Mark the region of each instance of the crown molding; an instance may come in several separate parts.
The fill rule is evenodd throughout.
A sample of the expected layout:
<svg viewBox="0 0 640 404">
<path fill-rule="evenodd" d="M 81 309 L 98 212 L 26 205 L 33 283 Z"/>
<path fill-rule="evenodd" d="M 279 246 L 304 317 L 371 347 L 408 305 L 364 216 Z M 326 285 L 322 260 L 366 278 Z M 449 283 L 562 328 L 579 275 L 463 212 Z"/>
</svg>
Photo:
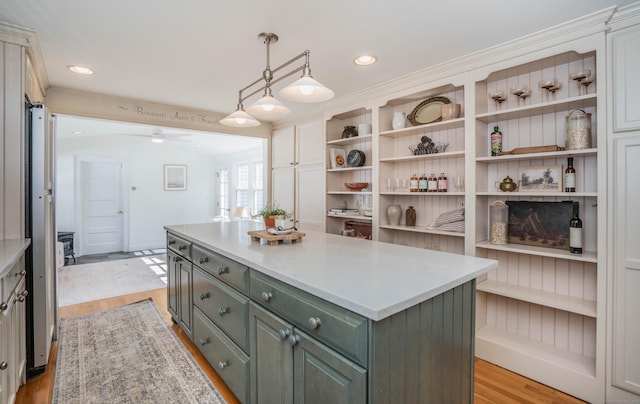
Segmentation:
<svg viewBox="0 0 640 404">
<path fill-rule="evenodd" d="M 35 71 L 42 90 L 44 95 L 46 89 L 48 89 L 50 85 L 39 40 L 35 31 L 29 29 L 4 22 L 0 22 L 0 41 L 11 43 L 25 47 L 27 54 L 31 61 L 33 67 Z"/>
</svg>

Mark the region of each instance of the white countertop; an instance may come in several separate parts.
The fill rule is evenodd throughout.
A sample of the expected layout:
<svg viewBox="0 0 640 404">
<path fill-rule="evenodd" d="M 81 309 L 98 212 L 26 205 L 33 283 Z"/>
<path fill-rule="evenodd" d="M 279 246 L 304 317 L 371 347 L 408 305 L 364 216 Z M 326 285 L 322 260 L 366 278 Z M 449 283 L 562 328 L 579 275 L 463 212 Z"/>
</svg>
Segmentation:
<svg viewBox="0 0 640 404">
<path fill-rule="evenodd" d="M 252 240 L 247 231 L 264 229 L 264 225 L 260 222 L 239 221 L 165 226 L 166 230 L 293 286 L 376 321 L 387 317 L 431 298 L 470 280 L 496 267 L 497 261 L 354 238 L 318 232 L 303 232 L 307 235 L 299 243 L 272 245 Z"/>
<path fill-rule="evenodd" d="M 30 243 L 30 239 L 17 239 L 15 240 L 0 240 L 0 278 L 4 277 L 5 273 L 9 271 L 20 258 Z"/>
</svg>

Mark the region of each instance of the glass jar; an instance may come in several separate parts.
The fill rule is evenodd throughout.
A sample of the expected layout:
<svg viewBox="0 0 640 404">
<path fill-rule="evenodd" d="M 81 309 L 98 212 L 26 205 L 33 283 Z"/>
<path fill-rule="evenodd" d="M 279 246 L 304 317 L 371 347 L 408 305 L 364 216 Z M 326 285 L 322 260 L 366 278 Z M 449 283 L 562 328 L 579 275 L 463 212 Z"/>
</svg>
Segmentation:
<svg viewBox="0 0 640 404">
<path fill-rule="evenodd" d="M 591 148 L 591 113 L 588 113 L 583 110 L 575 110 L 566 116 L 566 150 L 575 150 Z"/>
<path fill-rule="evenodd" d="M 509 213 L 508 206 L 503 201 L 497 200 L 489 205 L 489 222 L 490 226 L 489 235 L 489 242 L 492 244 L 503 245 L 508 243 L 508 221 Z"/>
</svg>

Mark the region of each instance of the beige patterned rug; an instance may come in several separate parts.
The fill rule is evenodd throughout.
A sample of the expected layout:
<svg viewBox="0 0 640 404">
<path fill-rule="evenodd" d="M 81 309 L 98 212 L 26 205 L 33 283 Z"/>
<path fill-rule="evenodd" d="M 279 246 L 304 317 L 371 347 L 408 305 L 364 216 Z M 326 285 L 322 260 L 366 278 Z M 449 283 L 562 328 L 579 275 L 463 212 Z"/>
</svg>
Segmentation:
<svg viewBox="0 0 640 404">
<path fill-rule="evenodd" d="M 100 312 L 61 319 L 56 370 L 52 403 L 79 403 L 206 403 L 223 404 L 225 401 L 160 314 L 152 301 L 148 299 L 137 303 Z"/>
</svg>

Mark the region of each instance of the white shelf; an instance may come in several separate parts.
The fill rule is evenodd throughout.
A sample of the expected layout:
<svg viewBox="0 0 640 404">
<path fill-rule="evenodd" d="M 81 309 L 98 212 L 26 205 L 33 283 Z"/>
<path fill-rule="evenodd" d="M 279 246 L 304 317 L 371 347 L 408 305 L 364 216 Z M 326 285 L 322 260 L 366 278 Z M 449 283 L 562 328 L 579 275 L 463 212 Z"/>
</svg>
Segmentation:
<svg viewBox="0 0 640 404">
<path fill-rule="evenodd" d="M 508 109 L 489 112 L 476 115 L 477 120 L 488 123 L 503 120 L 515 119 L 535 115 L 540 115 L 549 113 L 553 113 L 564 110 L 581 109 L 589 107 L 596 107 L 597 96 L 595 93 L 586 95 L 558 100 L 537 104 Z"/>
<path fill-rule="evenodd" d="M 347 145 L 357 143 L 363 141 L 372 140 L 373 136 L 372 134 L 368 134 L 366 135 L 358 136 L 342 139 L 327 141 L 327 145 L 335 146 L 336 145 Z"/>
<path fill-rule="evenodd" d="M 568 157 L 597 155 L 597 149 L 593 148 L 588 149 L 574 150 L 567 150 L 548 152 L 532 153 L 485 157 L 480 157 L 476 158 L 476 162 L 497 163 L 504 161 L 527 160 L 542 159 L 556 157 Z"/>
<path fill-rule="evenodd" d="M 556 249 L 510 243 L 503 245 L 492 244 L 487 241 L 482 241 L 477 243 L 476 242 L 476 247 L 480 248 L 517 253 L 540 256 L 584 262 L 597 263 L 597 253 L 593 252 L 583 252 L 583 254 L 573 254 L 566 250 Z"/>
<path fill-rule="evenodd" d="M 435 153 L 419 155 L 411 155 L 398 157 L 380 158 L 380 162 L 400 163 L 403 162 L 419 160 L 428 159 L 439 159 L 459 157 L 464 157 L 465 153 L 464 151 L 454 151 L 456 152 L 451 152 Z"/>
<path fill-rule="evenodd" d="M 438 129 L 442 130 L 457 127 L 462 127 L 464 124 L 464 117 L 454 119 L 416 126 L 412 126 L 400 129 L 384 131 L 379 134 L 380 136 L 387 137 L 400 137 L 414 135 L 419 132 L 422 132 L 426 129 Z"/>
<path fill-rule="evenodd" d="M 595 359 L 554 347 L 550 345 L 489 326 L 486 326 L 476 331 L 475 353 L 477 357 L 531 378 L 572 395 L 586 399 L 596 396 L 598 391 Z"/>
<path fill-rule="evenodd" d="M 345 215 L 329 214 L 328 212 L 327 217 L 346 219 L 358 220 L 367 221 L 372 221 L 372 217 L 368 216 L 356 215 Z"/>
<path fill-rule="evenodd" d="M 463 196 L 466 194 L 463 192 L 448 192 L 450 191 L 444 192 L 402 192 L 388 191 L 380 192 L 380 195 L 389 196 L 416 196 L 420 197 L 425 196 Z"/>
<path fill-rule="evenodd" d="M 546 197 L 564 197 L 568 198 L 585 197 L 596 197 L 599 195 L 595 192 L 533 192 L 519 191 L 511 192 L 493 191 L 488 192 L 477 192 L 476 195 L 479 196 L 497 196 L 504 197 L 508 196 L 521 197 L 525 196 Z"/>
<path fill-rule="evenodd" d="M 367 170 L 371 170 L 372 167 L 369 165 L 365 166 L 355 167 L 350 167 L 331 169 L 327 169 L 328 174 L 329 173 L 346 172 L 352 171 Z"/>
<path fill-rule="evenodd" d="M 390 225 L 380 225 L 379 227 L 382 229 L 410 232 L 432 234 L 443 235 L 447 236 L 460 237 L 464 237 L 465 235 L 464 233 L 447 231 L 432 230 L 425 227 L 419 226 Z"/>
<path fill-rule="evenodd" d="M 372 191 L 327 191 L 327 194 L 334 195 L 372 195 Z"/>
<path fill-rule="evenodd" d="M 586 316 L 595 318 L 597 314 L 596 309 L 596 301 L 588 300 L 554 293 L 490 280 L 485 280 L 477 284 L 477 290 L 480 291 L 507 297 L 536 304 Z"/>
</svg>

